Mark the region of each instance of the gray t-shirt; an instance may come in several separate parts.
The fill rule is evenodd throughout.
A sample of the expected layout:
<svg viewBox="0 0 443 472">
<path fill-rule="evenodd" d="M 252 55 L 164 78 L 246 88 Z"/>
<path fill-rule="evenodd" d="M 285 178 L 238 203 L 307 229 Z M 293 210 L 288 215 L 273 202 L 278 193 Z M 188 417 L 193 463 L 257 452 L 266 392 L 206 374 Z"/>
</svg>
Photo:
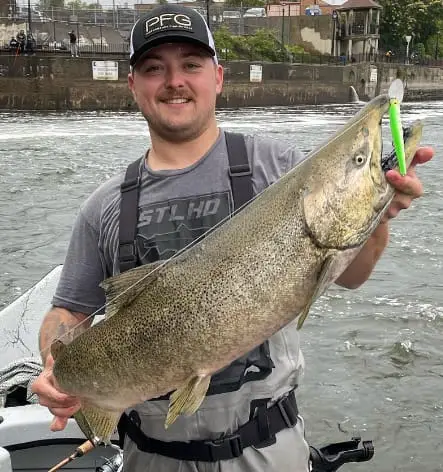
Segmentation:
<svg viewBox="0 0 443 472">
<path fill-rule="evenodd" d="M 139 260 L 144 264 L 157 258 L 167 259 L 231 213 L 234 206 L 228 170 L 229 164 L 223 130 L 211 149 L 194 165 L 180 170 L 155 172 L 143 165 L 139 204 L 137 247 Z M 272 336 L 269 341 L 269 351 L 274 367 L 268 377 L 244 383 L 238 390 L 207 396 L 198 411 L 190 416 L 180 416 L 172 426 L 165 431 L 164 420 L 168 407 L 168 399 L 149 401 L 133 407 L 139 415 L 143 432 L 147 435 L 163 441 L 181 441 L 216 438 L 223 432 L 227 434 L 236 430 L 249 419 L 251 400 L 265 398 L 274 401 L 299 384 L 304 365 L 296 323 L 292 322 Z M 53 305 L 89 314 L 103 306 L 106 297 L 98 284 L 104 279 L 119 272 L 118 249 L 120 186 L 124 179 L 124 172 L 100 186 L 82 206 L 75 224 L 61 278 L 53 300 Z M 178 461 L 160 455 L 142 452 L 126 437 L 124 472 L 148 472 L 160 470 L 171 472 L 209 471 L 213 472 L 274 471 L 291 470 L 298 472 L 308 472 L 309 448 L 304 437 L 304 420 L 300 416 L 297 424 L 278 433 L 278 442 L 263 448 L 247 447 L 241 457 L 216 463 L 202 463 Z M 302 155 L 295 147 L 272 140 L 246 136 L 245 140 L 249 160 L 252 170 L 253 190 L 256 195 L 302 160 Z"/>
<path fill-rule="evenodd" d="M 144 166 L 142 170 L 142 181 L 140 190 L 137 244 L 138 258 L 141 263 L 148 263 L 158 259 L 167 259 L 231 213 L 234 206 L 228 171 L 229 165 L 224 132 L 222 131 L 211 149 L 194 165 L 178 170 L 154 171 Z M 104 292 L 98 285 L 106 278 L 119 273 L 118 247 L 120 187 L 126 173 L 122 172 L 101 185 L 82 206 L 75 223 L 61 276 L 52 305 L 87 314 L 95 313 L 105 302 Z M 246 136 L 246 147 L 252 171 L 253 189 L 255 194 L 259 193 L 303 159 L 296 147 L 272 140 Z"/>
</svg>

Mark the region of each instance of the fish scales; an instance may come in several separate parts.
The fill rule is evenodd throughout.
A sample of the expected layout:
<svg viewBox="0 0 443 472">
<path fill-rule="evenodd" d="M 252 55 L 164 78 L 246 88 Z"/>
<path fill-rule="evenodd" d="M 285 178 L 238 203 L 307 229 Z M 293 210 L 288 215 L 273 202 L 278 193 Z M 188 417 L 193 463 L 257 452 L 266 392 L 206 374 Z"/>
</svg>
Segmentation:
<svg viewBox="0 0 443 472">
<path fill-rule="evenodd" d="M 312 304 L 351 262 L 377 225 L 394 192 L 383 174 L 381 120 L 389 105 L 388 96 L 379 96 L 368 104 L 335 135 L 311 154 L 300 164 L 259 195 L 244 209 L 192 247 L 165 263 L 139 267 L 103 282 L 108 298 L 107 317 L 86 331 L 67 346 L 54 345 L 54 374 L 62 389 L 81 398 L 83 409 L 82 428 L 87 436 L 109 442 L 109 432 L 123 410 L 142 401 L 172 392 L 166 427 L 180 414 L 193 414 L 202 402 L 209 384 L 210 376 L 267 339 L 278 330 L 297 317 L 301 326 Z M 409 165 L 421 136 L 421 123 L 415 123 L 406 142 L 406 155 Z M 101 416 L 109 417 L 105 427 L 88 408 L 103 410 Z"/>
</svg>

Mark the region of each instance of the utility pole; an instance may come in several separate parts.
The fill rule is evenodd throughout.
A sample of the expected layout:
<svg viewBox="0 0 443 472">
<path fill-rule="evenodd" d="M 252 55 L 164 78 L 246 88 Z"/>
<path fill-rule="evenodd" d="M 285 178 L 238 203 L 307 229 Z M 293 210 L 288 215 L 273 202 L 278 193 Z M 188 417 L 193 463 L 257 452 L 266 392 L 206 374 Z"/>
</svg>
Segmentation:
<svg viewBox="0 0 443 472">
<path fill-rule="evenodd" d="M 32 21 L 31 8 L 31 4 L 30 0 L 28 0 L 28 32 L 32 34 Z"/>
<path fill-rule="evenodd" d="M 282 53 L 284 53 L 285 46 L 284 45 L 284 35 L 285 17 L 285 9 L 283 6 L 282 13 L 282 30 L 281 41 Z"/>
<path fill-rule="evenodd" d="M 406 49 L 406 59 L 405 63 L 408 64 L 409 64 L 409 48 L 410 42 L 412 38 L 411 34 L 404 37 L 406 38 L 405 39 L 407 44 Z"/>
</svg>

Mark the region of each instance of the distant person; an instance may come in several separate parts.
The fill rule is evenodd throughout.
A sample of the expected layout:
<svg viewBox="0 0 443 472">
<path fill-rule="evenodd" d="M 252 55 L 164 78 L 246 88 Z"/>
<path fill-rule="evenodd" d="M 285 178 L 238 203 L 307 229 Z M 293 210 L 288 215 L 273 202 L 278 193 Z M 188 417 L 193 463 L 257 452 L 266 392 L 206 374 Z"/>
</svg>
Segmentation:
<svg viewBox="0 0 443 472">
<path fill-rule="evenodd" d="M 69 34 L 70 41 L 70 45 L 71 57 L 78 57 L 78 52 L 77 37 L 74 32 L 74 30 L 72 30 Z"/>
<path fill-rule="evenodd" d="M 388 62 L 391 62 L 392 58 L 394 55 L 393 51 L 392 50 L 388 50 L 385 55 Z"/>
<path fill-rule="evenodd" d="M 9 43 L 9 47 L 10 51 L 14 52 L 14 54 L 18 54 L 19 52 L 19 43 L 15 37 L 13 35 Z"/>
<path fill-rule="evenodd" d="M 25 52 L 26 55 L 31 55 L 35 54 L 35 40 L 31 32 L 29 32 L 26 37 Z"/>
<path fill-rule="evenodd" d="M 19 44 L 19 53 L 22 54 L 24 53 L 26 41 L 26 36 L 24 30 L 19 30 L 21 31 L 17 34 L 16 39 Z"/>
</svg>

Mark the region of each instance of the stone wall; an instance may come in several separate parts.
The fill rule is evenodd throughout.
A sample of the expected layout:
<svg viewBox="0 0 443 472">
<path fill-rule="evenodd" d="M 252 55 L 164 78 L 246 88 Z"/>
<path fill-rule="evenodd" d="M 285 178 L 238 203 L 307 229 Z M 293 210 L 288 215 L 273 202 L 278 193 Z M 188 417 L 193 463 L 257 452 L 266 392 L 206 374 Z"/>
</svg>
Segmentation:
<svg viewBox="0 0 443 472">
<path fill-rule="evenodd" d="M 350 87 L 353 86 L 362 100 L 366 100 L 382 92 L 386 92 L 391 81 L 397 77 L 403 78 L 408 86 L 407 100 L 443 98 L 443 73 L 441 69 L 410 66 L 382 65 L 376 66 L 362 63 L 344 66 L 310 65 L 278 63 L 250 63 L 246 61 L 224 62 L 225 76 L 224 90 L 218 100 L 218 107 L 271 106 L 281 106 L 305 104 L 344 103 L 350 101 Z M 117 60 L 119 72 L 117 81 L 92 80 L 92 60 L 88 58 L 73 59 L 65 56 L 29 57 L 0 56 L 0 109 L 48 110 L 133 110 L 136 106 L 127 87 L 128 60 Z M 250 65 L 260 65 L 262 69 L 262 81 L 251 82 Z"/>
<path fill-rule="evenodd" d="M 47 109 L 54 110 L 77 109 L 100 109 L 121 110 L 134 109 L 135 105 L 127 87 L 127 78 L 128 64 L 127 60 L 118 60 L 119 76 L 118 81 L 102 81 L 92 80 L 92 60 L 87 58 L 74 59 L 60 56 L 26 57 L 0 56 L 0 109 Z M 280 63 L 253 63 L 262 66 L 262 82 L 250 82 L 250 63 L 245 61 L 225 62 L 225 84 L 223 92 L 218 101 L 218 107 L 230 107 L 327 103 L 349 101 L 349 86 L 355 81 L 364 83 L 367 72 L 363 65 L 353 67 L 284 64 Z M 364 89 L 358 92 L 364 94 Z"/>
<path fill-rule="evenodd" d="M 443 100 L 443 69 L 438 67 L 423 67 L 412 65 L 383 64 L 379 66 L 379 78 L 376 93 L 385 93 L 388 89 L 390 84 L 394 79 L 399 78 L 403 80 L 407 89 L 406 100 Z"/>
</svg>

